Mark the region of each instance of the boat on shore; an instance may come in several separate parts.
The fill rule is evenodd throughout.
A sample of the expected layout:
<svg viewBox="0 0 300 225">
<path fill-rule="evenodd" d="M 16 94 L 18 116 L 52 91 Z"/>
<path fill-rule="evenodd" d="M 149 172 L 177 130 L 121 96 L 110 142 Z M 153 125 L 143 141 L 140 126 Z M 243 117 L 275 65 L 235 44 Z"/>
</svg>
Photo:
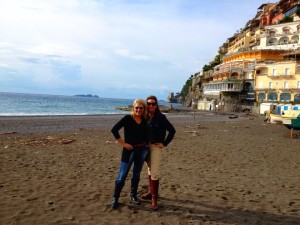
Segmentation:
<svg viewBox="0 0 300 225">
<path fill-rule="evenodd" d="M 298 130 L 300 130 L 300 114 L 296 117 L 298 118 L 292 119 L 288 119 L 290 118 L 283 119 L 282 123 L 283 123 L 284 126 L 290 130 L 290 136 L 292 139 L 295 135 L 295 134 L 294 131 L 300 131 Z M 298 137 L 299 135 L 299 132 L 298 133 L 298 134 L 296 134 Z"/>
<path fill-rule="evenodd" d="M 275 114 L 271 114 L 269 115 L 269 119 L 270 123 L 281 124 L 289 124 L 291 119 L 297 119 L 297 118 L 300 114 L 300 110 L 289 109 L 291 110 L 286 110 L 282 112 L 282 115 Z"/>
</svg>

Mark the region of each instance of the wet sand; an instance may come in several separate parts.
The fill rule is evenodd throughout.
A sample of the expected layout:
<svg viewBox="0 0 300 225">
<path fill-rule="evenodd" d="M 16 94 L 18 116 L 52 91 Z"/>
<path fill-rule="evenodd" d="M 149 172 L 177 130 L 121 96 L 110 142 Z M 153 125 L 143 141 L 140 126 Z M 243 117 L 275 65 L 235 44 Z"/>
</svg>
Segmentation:
<svg viewBox="0 0 300 225">
<path fill-rule="evenodd" d="M 6 117 L 0 117 L 0 224 L 17 225 L 64 224 L 68 225 L 131 224 L 135 225 L 146 224 L 173 225 L 180 224 L 197 225 L 195 224 L 279 225 L 300 224 L 300 137 L 290 139 L 289 130 L 282 125 L 263 123 L 263 116 L 246 116 L 246 114 L 237 114 L 238 118 L 230 119 L 228 114 L 216 114 L 212 112 L 184 113 L 173 113 L 166 115 L 178 130 L 173 141 L 164 152 L 160 185 L 159 211 L 152 211 L 150 201 L 145 201 L 139 206 L 133 205 L 129 200 L 130 174 L 121 195 L 119 208 L 115 210 L 109 208 L 120 161 L 121 148 L 116 144 L 109 130 L 123 115 Z M 147 190 L 147 181 L 146 166 L 144 166 L 138 193 L 141 194 Z"/>
</svg>

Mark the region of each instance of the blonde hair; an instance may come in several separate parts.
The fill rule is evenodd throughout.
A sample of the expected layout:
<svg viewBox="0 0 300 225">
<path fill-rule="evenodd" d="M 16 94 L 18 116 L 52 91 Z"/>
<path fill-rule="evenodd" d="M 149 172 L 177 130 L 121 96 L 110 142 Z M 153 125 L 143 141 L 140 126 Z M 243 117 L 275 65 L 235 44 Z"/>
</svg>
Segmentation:
<svg viewBox="0 0 300 225">
<path fill-rule="evenodd" d="M 147 111 L 146 102 L 142 99 L 138 99 L 134 100 L 134 101 L 132 105 L 133 106 L 131 112 L 132 117 L 134 114 L 134 108 L 136 104 L 142 104 L 144 108 L 144 111 L 142 115 L 142 116 L 145 120 L 147 116 Z"/>
</svg>

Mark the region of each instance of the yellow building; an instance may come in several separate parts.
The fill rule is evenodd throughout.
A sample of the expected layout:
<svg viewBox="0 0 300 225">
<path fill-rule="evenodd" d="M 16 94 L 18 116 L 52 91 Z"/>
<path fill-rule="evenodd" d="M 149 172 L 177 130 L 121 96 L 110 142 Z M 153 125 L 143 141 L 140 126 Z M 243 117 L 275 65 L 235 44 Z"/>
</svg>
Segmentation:
<svg viewBox="0 0 300 225">
<path fill-rule="evenodd" d="M 255 80 L 256 102 L 266 102 L 287 103 L 291 103 L 300 104 L 300 65 L 298 61 L 292 60 L 285 60 L 287 61 L 275 62 L 265 62 L 257 63 L 255 69 L 256 71 Z"/>
<path fill-rule="evenodd" d="M 216 65 L 208 83 L 203 84 L 202 89 L 205 97 L 220 98 L 230 92 L 234 92 L 234 96 L 239 96 L 239 100 L 255 100 L 258 102 L 287 102 L 300 104 L 300 61 L 296 61 L 297 57 L 300 59 L 300 21 L 271 25 L 257 28 L 253 30 L 250 29 L 228 40 L 228 53 L 224 56 L 220 65 Z"/>
<path fill-rule="evenodd" d="M 228 53 L 232 53 L 237 51 L 242 48 L 246 48 L 249 47 L 249 43 L 250 43 L 251 36 L 250 32 L 246 32 L 248 33 L 242 33 L 236 36 L 236 38 L 232 41 L 228 43 Z"/>
<path fill-rule="evenodd" d="M 253 30 L 250 30 L 250 29 L 236 36 L 230 40 L 228 40 L 228 50 L 227 54 L 230 54 L 245 50 L 251 50 L 248 48 L 252 48 L 259 45 L 260 41 L 260 37 L 264 32 L 264 28 L 257 28 Z"/>
<path fill-rule="evenodd" d="M 221 98 L 223 94 L 230 92 L 234 92 L 238 95 L 241 95 L 241 99 L 253 101 L 254 100 L 255 74 L 255 69 L 257 62 L 264 61 L 278 61 L 282 60 L 283 56 L 282 57 L 283 51 L 277 50 L 257 50 L 253 51 L 247 50 L 237 52 L 225 55 L 223 59 L 223 63 L 219 65 L 214 67 L 214 71 L 212 75 L 212 81 L 203 85 L 203 94 L 207 97 L 216 97 Z"/>
</svg>

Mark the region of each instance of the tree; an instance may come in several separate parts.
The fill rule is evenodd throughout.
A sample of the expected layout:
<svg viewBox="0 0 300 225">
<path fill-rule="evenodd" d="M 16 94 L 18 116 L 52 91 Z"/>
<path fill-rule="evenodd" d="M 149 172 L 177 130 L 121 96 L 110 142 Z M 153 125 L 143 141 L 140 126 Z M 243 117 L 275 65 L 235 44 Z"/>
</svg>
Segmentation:
<svg viewBox="0 0 300 225">
<path fill-rule="evenodd" d="M 193 78 L 195 76 L 191 75 L 184 85 L 179 95 L 179 96 L 184 97 L 186 97 L 187 96 L 189 92 L 189 88 L 191 87 Z"/>
</svg>

